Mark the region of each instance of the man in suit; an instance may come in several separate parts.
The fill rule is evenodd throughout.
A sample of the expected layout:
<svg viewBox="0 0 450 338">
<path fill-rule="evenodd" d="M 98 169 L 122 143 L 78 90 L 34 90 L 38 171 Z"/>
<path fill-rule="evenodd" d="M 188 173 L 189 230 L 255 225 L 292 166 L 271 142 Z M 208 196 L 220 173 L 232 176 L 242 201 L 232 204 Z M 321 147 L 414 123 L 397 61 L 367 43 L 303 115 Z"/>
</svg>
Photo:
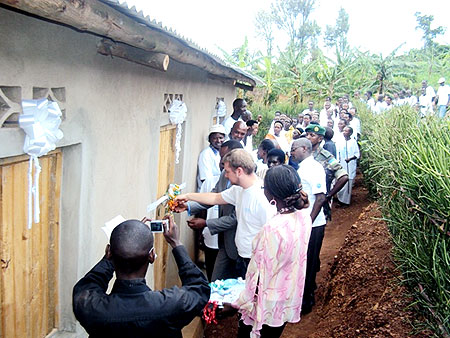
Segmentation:
<svg viewBox="0 0 450 338">
<path fill-rule="evenodd" d="M 235 238 L 237 223 L 236 215 L 234 206 L 229 204 L 219 205 L 219 218 L 206 220 L 201 218 L 194 218 L 188 221 L 188 225 L 193 229 L 202 229 L 207 227 L 212 235 L 219 234 L 218 241 L 219 249 L 214 266 L 212 277 L 212 282 L 218 279 L 237 278 L 239 275 L 236 269 L 236 262 L 238 255 L 235 242 Z M 193 215 L 212 206 L 190 201 L 190 202 L 176 207 L 175 212 L 181 212 L 187 210 L 189 215 Z M 218 181 L 212 192 L 219 193 L 227 189 L 231 186 L 229 180 L 225 177 L 225 173 L 223 169 L 223 162 L 220 163 L 222 171 Z M 242 144 L 235 140 L 230 140 L 222 144 L 220 151 L 221 158 L 234 149 L 242 148 Z"/>
</svg>

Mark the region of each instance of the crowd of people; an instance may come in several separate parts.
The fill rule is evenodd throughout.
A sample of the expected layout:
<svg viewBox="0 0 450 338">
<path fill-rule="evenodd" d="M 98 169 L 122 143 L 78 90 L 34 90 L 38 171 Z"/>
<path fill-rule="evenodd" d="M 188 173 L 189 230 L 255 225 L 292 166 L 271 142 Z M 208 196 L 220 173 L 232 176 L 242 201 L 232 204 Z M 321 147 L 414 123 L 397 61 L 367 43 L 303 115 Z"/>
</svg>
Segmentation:
<svg viewBox="0 0 450 338">
<path fill-rule="evenodd" d="M 364 102 L 367 102 L 368 107 L 375 113 L 378 114 L 391 109 L 396 106 L 407 105 L 415 108 L 419 113 L 421 117 L 436 115 L 441 118 L 445 118 L 450 101 L 450 86 L 445 84 L 445 78 L 441 77 L 438 81 L 438 87 L 436 91 L 426 80 L 423 80 L 421 88 L 417 95 L 413 94 L 412 90 L 403 90 L 389 94 L 379 94 L 375 100 L 372 96 L 372 92 L 368 90 L 365 94 L 365 99 L 360 99 Z M 355 97 L 359 97 L 360 92 L 355 92 Z"/>
<path fill-rule="evenodd" d="M 260 116 L 253 120 L 244 99 L 236 99 L 233 103 L 233 113 L 220 124 L 212 125 L 208 137 L 209 145 L 198 156 L 197 192 L 183 194 L 176 197 L 173 212 L 186 212 L 192 217 L 187 222 L 189 227 L 202 233 L 205 247 L 205 267 L 209 281 L 242 277 L 245 281 L 245 289 L 233 303 L 224 305 L 223 313 L 239 311 L 238 337 L 280 337 L 287 322 L 299 322 L 301 314 L 308 314 L 315 304 L 316 275 L 320 268 L 320 253 L 327 223 L 331 218 L 332 202 L 346 208 L 351 202 L 351 196 L 360 152 L 358 142 L 361 132 L 361 126 L 356 105 L 352 104 L 349 95 L 343 95 L 334 104 L 329 97 L 318 110 L 313 101 L 308 102 L 308 108 L 293 118 L 277 111 L 268 131 L 259 129 Z M 159 337 L 180 337 L 182 327 L 198 314 L 208 301 L 210 292 L 205 276 L 191 260 L 179 239 L 178 228 L 172 217 L 168 217 L 169 226 L 164 229 L 164 236 L 172 248 L 183 286 L 154 292 L 146 286 L 144 277 L 148 267 L 156 258 L 152 234 L 145 224 L 146 219 L 125 221 L 114 229 L 104 257 L 74 288 L 73 300 L 74 314 L 91 336 L 145 336 L 150 332 Z M 435 105 L 440 117 L 444 116 L 450 100 L 450 90 L 441 77 L 437 93 L 425 81 L 421 84 L 423 97 L 413 97 L 410 91 L 403 91 L 393 97 L 379 94 L 376 102 L 369 91 L 362 100 L 358 91 L 354 93 L 353 100 L 361 100 L 376 114 L 389 110 L 391 106 L 406 104 L 418 107 L 422 115 L 431 114 Z M 114 271 L 117 279 L 109 296 L 106 291 Z M 260 144 L 254 144 L 254 136 L 262 132 L 266 136 Z"/>
</svg>

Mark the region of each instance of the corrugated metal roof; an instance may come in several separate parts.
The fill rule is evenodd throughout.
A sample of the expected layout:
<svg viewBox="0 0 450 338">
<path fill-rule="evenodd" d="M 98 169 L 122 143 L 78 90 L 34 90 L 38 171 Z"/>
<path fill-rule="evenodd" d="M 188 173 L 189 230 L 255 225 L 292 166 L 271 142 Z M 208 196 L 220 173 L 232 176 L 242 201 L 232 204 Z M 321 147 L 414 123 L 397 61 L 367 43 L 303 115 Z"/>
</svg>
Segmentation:
<svg viewBox="0 0 450 338">
<path fill-rule="evenodd" d="M 142 11 L 138 12 L 135 6 L 130 7 L 126 1 L 112 0 L 99 0 L 102 2 L 110 6 L 124 14 L 132 18 L 136 21 L 154 30 L 157 30 L 177 40 L 188 47 L 196 50 L 207 56 L 224 67 L 229 68 L 242 75 L 260 84 L 264 84 L 264 81 L 260 78 L 249 73 L 242 69 L 229 64 L 220 58 L 194 43 L 191 39 L 182 36 L 172 29 L 164 26 L 161 22 L 157 22 L 156 20 L 144 15 Z"/>
</svg>

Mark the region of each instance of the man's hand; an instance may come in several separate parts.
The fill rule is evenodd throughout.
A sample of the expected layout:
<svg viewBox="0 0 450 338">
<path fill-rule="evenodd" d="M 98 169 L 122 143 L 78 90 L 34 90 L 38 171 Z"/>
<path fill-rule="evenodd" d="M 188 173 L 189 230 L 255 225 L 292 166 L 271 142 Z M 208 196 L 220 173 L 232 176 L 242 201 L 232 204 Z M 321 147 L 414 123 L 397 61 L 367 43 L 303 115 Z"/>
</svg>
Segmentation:
<svg viewBox="0 0 450 338">
<path fill-rule="evenodd" d="M 203 229 L 205 226 L 206 228 L 206 220 L 205 220 L 201 218 L 192 218 L 192 219 L 187 221 L 188 226 L 192 229 Z"/>
<path fill-rule="evenodd" d="M 186 202 L 182 202 L 177 200 L 173 201 L 175 202 L 173 209 L 174 212 L 179 213 L 186 211 L 188 209 L 187 204 Z"/>
<path fill-rule="evenodd" d="M 189 194 L 187 193 L 185 194 L 181 194 L 177 196 L 176 197 L 174 200 L 178 204 L 186 204 L 189 200 L 189 196 L 188 196 Z"/>
<path fill-rule="evenodd" d="M 179 238 L 179 231 L 178 226 L 173 219 L 173 215 L 167 215 L 162 219 L 169 219 L 169 223 L 168 230 L 165 226 L 164 229 L 164 236 L 168 244 L 173 248 L 182 244 Z"/>
</svg>

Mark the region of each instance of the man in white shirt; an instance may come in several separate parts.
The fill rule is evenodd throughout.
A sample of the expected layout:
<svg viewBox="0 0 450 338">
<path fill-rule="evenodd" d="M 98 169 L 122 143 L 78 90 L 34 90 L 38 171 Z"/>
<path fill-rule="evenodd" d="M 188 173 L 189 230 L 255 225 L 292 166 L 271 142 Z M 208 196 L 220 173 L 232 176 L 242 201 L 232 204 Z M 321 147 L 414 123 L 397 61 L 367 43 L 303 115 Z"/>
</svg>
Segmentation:
<svg viewBox="0 0 450 338">
<path fill-rule="evenodd" d="M 365 95 L 367 99 L 367 104 L 369 109 L 373 112 L 375 112 L 375 102 L 372 96 L 372 92 L 371 91 L 367 91 Z"/>
<path fill-rule="evenodd" d="M 349 126 L 345 126 L 343 134 L 345 138 L 336 144 L 337 152 L 337 158 L 341 165 L 348 172 L 349 179 L 342 189 L 337 194 L 339 202 L 349 206 L 351 200 L 351 196 L 354 179 L 356 175 L 357 160 L 359 159 L 360 155 L 359 147 L 357 143 L 355 138 L 352 137 L 353 129 Z"/>
<path fill-rule="evenodd" d="M 233 186 L 230 188 L 220 193 L 189 193 L 180 195 L 175 199 L 181 202 L 194 201 L 204 204 L 215 205 L 232 204 L 236 207 L 237 227 L 235 241 L 238 251 L 238 258 L 237 262 L 240 275 L 244 278 L 251 257 L 252 249 L 252 242 L 254 238 L 268 220 L 276 214 L 276 208 L 270 204 L 264 194 L 262 187 L 262 181 L 255 175 L 255 164 L 250 154 L 242 149 L 234 149 L 223 157 L 225 175 Z"/>
<path fill-rule="evenodd" d="M 300 163 L 298 171 L 300 177 L 303 190 L 308 194 L 309 204 L 308 211 L 310 212 L 312 223 L 312 230 L 307 253 L 307 267 L 303 300 L 302 313 L 305 314 L 311 311 L 312 307 L 315 303 L 314 296 L 314 292 L 317 286 L 315 282 L 316 274 L 320 269 L 320 261 L 319 257 L 325 230 L 326 220 L 322 207 L 326 200 L 326 175 L 323 166 L 312 157 L 312 144 L 307 138 L 301 138 L 294 141 L 292 145 L 291 152 L 292 160 L 297 163 Z"/>
<path fill-rule="evenodd" d="M 436 93 L 433 87 L 429 86 L 426 80 L 423 80 L 422 83 L 422 88 L 426 89 L 425 90 L 425 93 L 428 98 L 429 98 L 432 103 L 436 95 Z"/>
<path fill-rule="evenodd" d="M 450 86 L 446 85 L 445 84 L 445 78 L 441 77 L 438 81 L 439 85 L 440 85 L 437 91 L 437 93 L 434 101 L 438 108 L 438 113 L 440 118 L 444 118 L 446 113 L 447 108 L 450 103 Z"/>
<path fill-rule="evenodd" d="M 303 115 L 305 114 L 309 114 L 311 116 L 315 113 L 317 113 L 317 111 L 318 110 L 314 109 L 314 103 L 313 101 L 309 101 L 308 104 L 308 108 L 303 111 Z"/>
<path fill-rule="evenodd" d="M 239 121 L 243 121 L 242 116 L 246 111 L 247 104 L 245 100 L 239 98 L 233 101 L 233 113 L 222 122 L 223 127 L 224 125 L 225 131 L 225 135 L 229 134 L 235 122 Z"/>
<path fill-rule="evenodd" d="M 427 88 L 423 87 L 421 89 L 421 96 L 420 94 L 419 99 L 420 113 L 421 117 L 429 116 L 433 114 L 433 107 L 432 105 L 435 93 L 433 97 L 428 96 L 427 93 Z M 434 94 L 434 89 L 433 92 Z"/>
<path fill-rule="evenodd" d="M 210 145 L 201 152 L 198 159 L 198 165 L 197 186 L 199 191 L 203 181 L 208 177 L 219 176 L 221 171 L 219 166 L 220 162 L 220 156 L 219 151 L 224 141 L 225 135 L 225 130 L 223 126 L 219 124 L 211 126 L 209 133 L 208 140 Z"/>
<path fill-rule="evenodd" d="M 251 153 L 253 152 L 253 136 L 256 136 L 258 132 L 259 128 L 259 123 L 255 120 L 248 120 L 246 123 L 247 127 L 247 131 L 246 135 L 243 140 L 244 145 L 244 149 Z"/>
<path fill-rule="evenodd" d="M 356 115 L 357 111 L 357 107 L 353 107 L 349 109 L 349 113 L 352 115 L 352 119 L 351 119 L 349 124 L 353 129 L 355 138 L 358 140 L 361 134 L 361 124 L 360 120 Z"/>
<path fill-rule="evenodd" d="M 383 94 L 379 94 L 377 98 L 377 102 L 374 109 L 375 114 L 380 114 L 386 110 L 387 109 L 387 105 L 385 101 L 384 100 L 384 96 Z"/>
</svg>

